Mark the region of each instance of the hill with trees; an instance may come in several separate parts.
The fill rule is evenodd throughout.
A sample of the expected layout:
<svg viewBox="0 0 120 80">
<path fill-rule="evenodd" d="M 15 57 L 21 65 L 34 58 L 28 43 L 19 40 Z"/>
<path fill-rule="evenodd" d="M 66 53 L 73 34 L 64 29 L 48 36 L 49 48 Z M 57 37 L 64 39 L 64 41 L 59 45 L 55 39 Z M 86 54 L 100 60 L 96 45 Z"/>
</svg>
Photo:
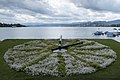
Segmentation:
<svg viewBox="0 0 120 80">
<path fill-rule="evenodd" d="M 0 23 L 0 27 L 27 27 L 25 25 L 19 24 L 12 24 Z"/>
</svg>

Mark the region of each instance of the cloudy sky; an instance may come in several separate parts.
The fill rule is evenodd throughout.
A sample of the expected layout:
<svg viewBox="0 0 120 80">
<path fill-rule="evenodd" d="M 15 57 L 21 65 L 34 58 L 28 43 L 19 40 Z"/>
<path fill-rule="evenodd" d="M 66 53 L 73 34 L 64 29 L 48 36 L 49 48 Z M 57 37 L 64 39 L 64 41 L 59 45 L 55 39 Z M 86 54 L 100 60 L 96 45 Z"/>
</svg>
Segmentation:
<svg viewBox="0 0 120 80">
<path fill-rule="evenodd" d="M 120 19 L 120 0 L 0 0 L 0 22 L 13 23 L 64 23 L 75 22 L 90 21 L 107 20 L 113 20 Z"/>
</svg>

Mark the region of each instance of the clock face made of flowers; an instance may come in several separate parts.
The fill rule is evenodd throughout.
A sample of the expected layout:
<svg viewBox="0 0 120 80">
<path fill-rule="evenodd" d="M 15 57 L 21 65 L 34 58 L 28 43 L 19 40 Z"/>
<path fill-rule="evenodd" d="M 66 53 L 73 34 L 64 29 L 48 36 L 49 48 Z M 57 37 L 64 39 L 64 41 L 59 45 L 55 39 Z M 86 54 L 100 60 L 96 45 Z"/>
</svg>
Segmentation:
<svg viewBox="0 0 120 80">
<path fill-rule="evenodd" d="M 66 51 L 61 52 L 57 52 L 50 50 L 53 48 L 58 47 L 58 40 L 38 40 L 27 42 L 26 43 L 15 46 L 7 51 L 4 56 L 4 58 L 9 67 L 16 70 L 17 71 L 23 71 L 26 73 L 30 75 L 41 75 L 60 76 L 69 76 L 77 74 L 87 74 L 95 72 L 100 69 L 105 68 L 117 59 L 115 58 L 117 57 L 115 52 L 107 46 L 101 44 L 97 42 L 85 40 L 75 39 L 67 40 L 66 38 L 63 42 L 64 45 L 74 44 L 74 43 L 83 41 L 83 43 L 72 46 L 66 47 L 68 48 L 64 50 Z"/>
</svg>

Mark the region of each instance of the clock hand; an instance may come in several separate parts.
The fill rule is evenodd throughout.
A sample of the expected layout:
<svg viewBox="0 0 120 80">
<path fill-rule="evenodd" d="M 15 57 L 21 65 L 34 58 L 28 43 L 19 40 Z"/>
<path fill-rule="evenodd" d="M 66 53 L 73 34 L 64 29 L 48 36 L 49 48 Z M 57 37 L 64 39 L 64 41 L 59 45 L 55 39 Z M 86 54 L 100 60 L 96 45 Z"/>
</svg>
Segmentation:
<svg viewBox="0 0 120 80">
<path fill-rule="evenodd" d="M 65 49 L 69 47 L 77 45 L 82 44 L 85 42 L 83 41 L 79 42 L 76 43 L 63 46 L 60 46 L 56 48 L 51 49 L 52 51 L 57 50 Z"/>
</svg>

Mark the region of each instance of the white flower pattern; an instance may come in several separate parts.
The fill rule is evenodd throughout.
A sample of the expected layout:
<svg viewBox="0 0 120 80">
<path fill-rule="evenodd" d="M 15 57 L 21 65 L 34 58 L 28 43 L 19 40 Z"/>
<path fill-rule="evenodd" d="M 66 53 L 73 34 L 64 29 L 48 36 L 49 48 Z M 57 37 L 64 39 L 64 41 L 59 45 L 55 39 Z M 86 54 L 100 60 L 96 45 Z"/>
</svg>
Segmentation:
<svg viewBox="0 0 120 80">
<path fill-rule="evenodd" d="M 87 74 L 92 73 L 98 70 L 100 69 L 98 68 L 105 68 L 109 65 L 116 60 L 117 57 L 115 52 L 111 49 L 108 47 L 104 45 L 93 41 L 83 40 L 76 40 L 79 41 L 83 41 L 85 42 L 81 45 L 79 45 L 68 48 L 68 51 L 64 52 L 52 52 L 51 50 L 52 48 L 57 46 L 58 45 L 57 40 L 34 40 L 36 41 L 32 41 L 22 44 L 18 45 L 10 49 L 5 53 L 4 58 L 6 62 L 10 67 L 11 68 L 16 70 L 17 71 L 23 71 L 30 75 L 34 76 L 35 75 L 40 75 L 61 76 L 60 73 L 60 72 L 65 76 L 69 76 L 77 74 Z M 76 42 L 73 40 L 67 40 L 63 42 L 65 43 L 63 44 L 71 44 L 72 42 Z M 64 73 L 66 74 L 63 74 Z"/>
</svg>

